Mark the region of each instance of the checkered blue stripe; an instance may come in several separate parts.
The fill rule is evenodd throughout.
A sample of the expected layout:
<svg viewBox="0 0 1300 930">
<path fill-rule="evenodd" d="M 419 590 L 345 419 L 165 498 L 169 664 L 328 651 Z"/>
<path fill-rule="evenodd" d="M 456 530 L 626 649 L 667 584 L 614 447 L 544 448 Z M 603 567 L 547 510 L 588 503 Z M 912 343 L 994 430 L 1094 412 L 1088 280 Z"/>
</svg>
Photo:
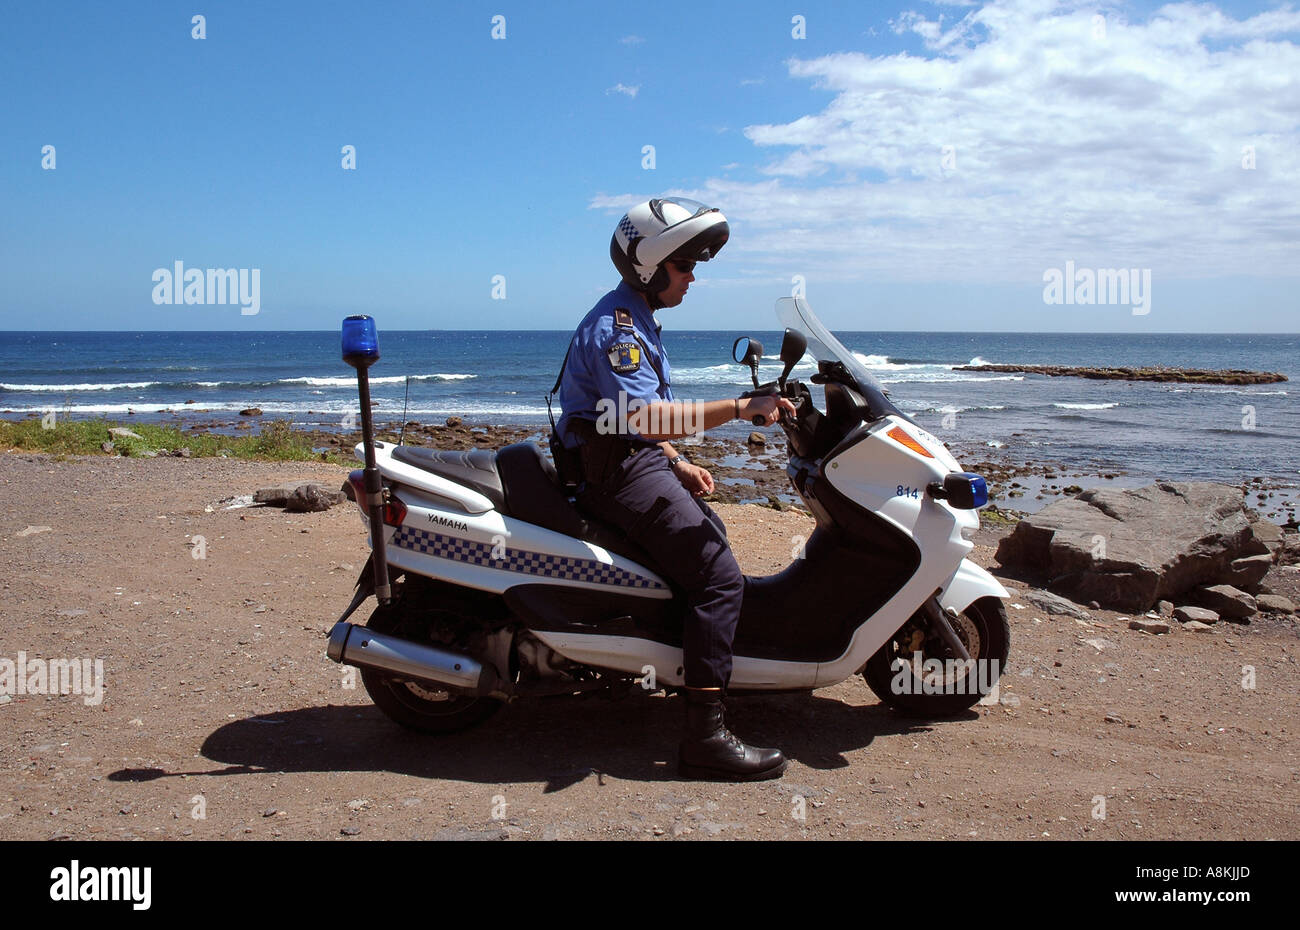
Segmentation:
<svg viewBox="0 0 1300 930">
<path fill-rule="evenodd" d="M 640 237 L 640 233 L 632 223 L 627 215 L 624 215 L 619 224 L 619 228 L 629 240 Z"/>
<path fill-rule="evenodd" d="M 631 572 L 590 559 L 584 559 L 506 548 L 504 558 L 493 558 L 493 545 L 404 526 L 400 526 L 395 533 L 390 544 L 406 549 L 460 562 L 561 580 L 615 585 L 639 589 L 665 589 L 665 585 Z"/>
</svg>

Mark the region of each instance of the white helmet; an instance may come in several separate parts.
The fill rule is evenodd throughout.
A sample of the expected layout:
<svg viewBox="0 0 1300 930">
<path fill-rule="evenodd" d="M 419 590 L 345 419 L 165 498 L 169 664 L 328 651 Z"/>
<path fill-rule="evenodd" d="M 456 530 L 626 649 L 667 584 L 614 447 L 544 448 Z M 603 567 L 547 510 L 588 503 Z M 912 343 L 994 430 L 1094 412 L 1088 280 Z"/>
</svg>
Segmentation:
<svg viewBox="0 0 1300 930">
<path fill-rule="evenodd" d="M 668 277 L 662 266 L 665 261 L 674 260 L 697 262 L 711 260 L 728 240 L 730 226 L 721 211 L 693 200 L 681 198 L 661 198 L 638 204 L 622 217 L 611 239 L 610 251 L 613 262 L 626 282 L 655 303 L 655 296 L 668 285 Z"/>
</svg>

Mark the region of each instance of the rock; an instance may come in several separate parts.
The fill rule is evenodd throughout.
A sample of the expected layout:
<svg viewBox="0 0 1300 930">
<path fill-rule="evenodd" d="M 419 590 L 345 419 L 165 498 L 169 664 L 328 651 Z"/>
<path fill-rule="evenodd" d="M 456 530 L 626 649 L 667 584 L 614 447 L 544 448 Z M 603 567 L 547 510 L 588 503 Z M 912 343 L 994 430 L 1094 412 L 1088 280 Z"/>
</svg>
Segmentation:
<svg viewBox="0 0 1300 930">
<path fill-rule="evenodd" d="M 1214 585 L 1200 588 L 1195 592 L 1196 600 L 1200 605 L 1216 612 L 1222 618 L 1232 620 L 1246 619 L 1257 612 L 1255 597 L 1229 585 Z"/>
<path fill-rule="evenodd" d="M 114 448 L 114 443 L 109 441 L 105 441 L 100 446 L 101 450 L 106 453 L 111 453 Z"/>
<path fill-rule="evenodd" d="M 1235 559 L 1231 562 L 1229 573 L 1222 579 L 1237 587 L 1251 587 L 1259 583 L 1264 577 L 1272 566 L 1274 556 L 1264 553 Z"/>
<path fill-rule="evenodd" d="M 1170 632 L 1170 625 L 1166 622 L 1162 620 L 1154 620 L 1134 618 L 1128 624 L 1128 628 L 1154 634 L 1162 634 Z"/>
<path fill-rule="evenodd" d="M 1261 610 L 1273 613 L 1295 614 L 1295 605 L 1286 597 L 1273 594 L 1265 594 L 1256 598 L 1257 607 Z"/>
<path fill-rule="evenodd" d="M 271 506 L 282 507 L 292 512 L 302 512 L 326 510 L 335 504 L 341 503 L 347 498 L 343 491 L 328 491 L 314 481 L 302 481 L 287 485 L 260 489 L 252 495 L 252 503 L 259 503 Z"/>
<path fill-rule="evenodd" d="M 120 427 L 109 428 L 108 432 L 113 438 L 122 439 L 120 438 L 143 440 L 144 437 L 126 428 Z"/>
<path fill-rule="evenodd" d="M 445 422 L 447 427 L 455 428 L 463 426 L 462 418 L 457 416 L 449 416 Z"/>
<path fill-rule="evenodd" d="M 178 457 L 192 457 L 192 452 L 189 447 L 183 447 L 176 450 L 174 454 Z"/>
<path fill-rule="evenodd" d="M 1276 561 L 1280 552 L 1284 547 L 1284 537 L 1280 527 L 1267 521 L 1257 521 L 1251 524 L 1252 539 L 1248 545 L 1247 554 L 1258 554 L 1267 553 Z"/>
<path fill-rule="evenodd" d="M 1211 624 L 1218 622 L 1220 618 L 1218 614 L 1211 610 L 1192 606 L 1176 607 L 1173 613 L 1173 618 L 1185 623 L 1195 621 Z"/>
<path fill-rule="evenodd" d="M 756 432 L 751 432 L 747 440 L 747 444 L 749 445 L 766 446 L 766 439 L 762 434 L 755 431 Z"/>
<path fill-rule="evenodd" d="M 1213 632 L 1213 627 L 1199 621 L 1194 620 L 1186 622 L 1183 626 L 1184 630 L 1189 630 L 1197 632 Z"/>
<path fill-rule="evenodd" d="M 1024 592 L 1023 598 L 1053 614 L 1070 616 L 1081 620 L 1090 620 L 1091 616 L 1085 609 L 1065 598 L 1045 591 L 1030 588 Z"/>
<path fill-rule="evenodd" d="M 1001 565 L 1045 576 L 1051 588 L 1080 602 L 1095 600 L 1110 609 L 1143 613 L 1162 598 L 1171 600 L 1195 587 L 1222 582 L 1234 573 L 1234 560 L 1248 559 L 1247 546 L 1255 538 L 1240 488 L 1205 482 L 1164 482 L 1137 489 L 1098 488 L 1089 490 L 1072 499 L 1059 501 L 1025 518 L 999 544 L 996 556 Z"/>
<path fill-rule="evenodd" d="M 360 828 L 351 826 L 341 828 L 340 834 L 347 836 L 355 836 L 360 834 Z"/>
<path fill-rule="evenodd" d="M 1173 603 L 1167 600 L 1158 600 L 1156 607 L 1157 611 L 1163 616 L 1172 616 L 1174 611 L 1174 607 Z"/>
<path fill-rule="evenodd" d="M 341 491 L 329 491 L 317 484 L 312 483 L 297 486 L 287 500 L 284 506 L 287 512 L 316 512 L 325 511 L 336 504 L 342 503 L 346 498 Z"/>
<path fill-rule="evenodd" d="M 249 407 L 239 411 L 239 416 L 261 416 L 263 412 L 260 408 L 254 407 Z"/>
<path fill-rule="evenodd" d="M 18 537 L 24 537 L 43 532 L 51 531 L 53 527 L 42 525 L 30 525 L 25 528 L 13 534 Z"/>
<path fill-rule="evenodd" d="M 265 488 L 255 491 L 252 502 L 265 504 L 271 506 L 283 507 L 295 488 L 287 487 L 280 487 Z"/>
<path fill-rule="evenodd" d="M 1112 712 L 1105 715 L 1104 722 L 1117 723 L 1124 723 L 1124 721 L 1120 715 Z"/>
</svg>

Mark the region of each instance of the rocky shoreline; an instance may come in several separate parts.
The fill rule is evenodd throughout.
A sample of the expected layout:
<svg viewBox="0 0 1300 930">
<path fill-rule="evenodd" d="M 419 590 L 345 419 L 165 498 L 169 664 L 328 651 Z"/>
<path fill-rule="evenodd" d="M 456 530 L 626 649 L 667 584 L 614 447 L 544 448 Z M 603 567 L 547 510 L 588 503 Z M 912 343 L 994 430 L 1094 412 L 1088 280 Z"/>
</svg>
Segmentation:
<svg viewBox="0 0 1300 930">
<path fill-rule="evenodd" d="M 1154 366 L 1137 368 L 1129 367 L 1080 367 L 1053 365 L 982 364 L 955 366 L 955 371 L 1039 374 L 1052 377 L 1076 377 L 1098 380 L 1113 380 L 1236 385 L 1265 384 L 1284 382 L 1289 379 L 1280 373 L 1239 370 L 1207 370 Z"/>
<path fill-rule="evenodd" d="M 959 441 L 947 444 L 962 466 L 987 478 L 993 501 L 980 515 L 987 524 L 1009 524 L 1053 501 L 1073 496 L 1088 486 L 1130 487 L 1151 482 L 1127 474 L 1121 469 L 1084 469 L 1047 461 L 1017 460 L 1012 449 L 993 449 L 981 443 Z M 752 432 L 747 439 L 709 436 L 675 443 L 688 458 L 711 471 L 717 489 L 706 500 L 718 503 L 753 503 L 779 510 L 806 509 L 785 474 L 786 446 L 783 434 L 772 432 Z M 546 430 L 540 427 L 477 424 L 452 416 L 442 425 L 408 421 L 402 440 L 407 444 L 444 449 L 500 448 L 510 443 L 532 441 L 546 445 Z M 1254 478 L 1241 484 L 1243 495 L 1270 520 L 1284 526 L 1297 527 L 1297 510 L 1294 502 L 1265 479 Z M 305 431 L 315 450 L 349 456 L 361 434 L 319 430 Z M 403 431 L 400 421 L 376 425 L 377 437 L 396 441 Z"/>
</svg>

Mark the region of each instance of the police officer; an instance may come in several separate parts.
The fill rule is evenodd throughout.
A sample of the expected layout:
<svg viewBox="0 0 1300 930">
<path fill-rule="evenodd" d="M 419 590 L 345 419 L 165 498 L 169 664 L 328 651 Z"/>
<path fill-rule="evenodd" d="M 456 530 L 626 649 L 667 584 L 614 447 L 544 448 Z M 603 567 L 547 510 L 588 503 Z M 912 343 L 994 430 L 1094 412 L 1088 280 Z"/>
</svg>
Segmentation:
<svg viewBox="0 0 1300 930">
<path fill-rule="evenodd" d="M 581 465 L 578 506 L 589 514 L 617 526 L 649 552 L 685 595 L 683 651 L 686 692 L 686 728 L 679 752 L 679 773 L 689 777 L 747 781 L 779 777 L 787 767 L 781 751 L 747 746 L 725 728 L 723 698 L 732 668 L 732 647 L 744 589 L 742 572 L 728 546 L 723 523 L 700 498 L 715 490 L 709 471 L 692 464 L 673 448 L 671 441 L 741 418 L 761 417 L 765 426 L 775 423 L 781 409 L 795 413 L 789 400 L 770 396 L 684 403 L 672 399 L 670 367 L 654 311 L 681 303 L 692 280 L 695 263 L 713 258 L 728 240 L 729 226 L 721 211 L 683 198 L 663 198 L 636 205 L 621 219 L 610 243 L 611 258 L 624 280 L 597 303 L 576 329 L 559 381 L 563 414 L 557 428 L 560 441 Z"/>
</svg>

